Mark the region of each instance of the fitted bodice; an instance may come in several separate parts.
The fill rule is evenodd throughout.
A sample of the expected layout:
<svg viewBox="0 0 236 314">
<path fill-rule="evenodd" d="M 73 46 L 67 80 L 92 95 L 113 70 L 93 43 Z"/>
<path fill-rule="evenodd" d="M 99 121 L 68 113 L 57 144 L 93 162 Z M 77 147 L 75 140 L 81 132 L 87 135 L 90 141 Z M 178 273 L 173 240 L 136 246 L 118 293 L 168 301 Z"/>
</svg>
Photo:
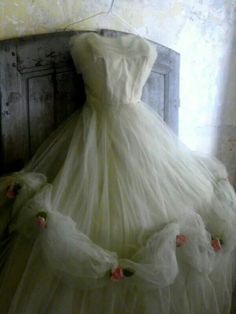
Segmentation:
<svg viewBox="0 0 236 314">
<path fill-rule="evenodd" d="M 73 36 L 70 43 L 72 57 L 78 72 L 82 73 L 84 79 L 87 98 L 93 104 L 102 105 L 107 104 L 111 106 L 116 106 L 120 104 L 135 103 L 139 101 L 141 97 L 143 87 L 150 73 L 157 54 L 155 46 L 144 39 L 134 35 L 129 35 L 117 37 L 104 37 L 92 32 Z"/>
</svg>

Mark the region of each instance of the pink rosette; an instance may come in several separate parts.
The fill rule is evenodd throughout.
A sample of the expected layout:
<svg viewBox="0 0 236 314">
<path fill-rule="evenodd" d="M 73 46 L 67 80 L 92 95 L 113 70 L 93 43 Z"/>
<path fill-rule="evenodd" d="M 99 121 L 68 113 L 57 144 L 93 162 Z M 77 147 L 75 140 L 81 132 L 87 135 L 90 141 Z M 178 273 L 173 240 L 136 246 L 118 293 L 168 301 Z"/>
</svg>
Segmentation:
<svg viewBox="0 0 236 314">
<path fill-rule="evenodd" d="M 113 270 L 112 269 L 111 276 L 112 277 L 110 277 L 112 281 L 120 281 L 124 279 L 125 278 L 123 270 L 123 268 L 119 266 L 118 267 Z"/>
<path fill-rule="evenodd" d="M 180 234 L 176 236 L 176 245 L 177 247 L 181 247 L 185 245 L 187 242 L 187 236 L 183 234 Z"/>
<path fill-rule="evenodd" d="M 6 194 L 5 194 L 8 199 L 15 199 L 21 187 L 20 185 L 15 182 L 11 183 L 11 184 L 7 186 L 6 190 Z"/>
<path fill-rule="evenodd" d="M 47 213 L 45 212 L 39 212 L 36 216 L 36 225 L 40 231 L 41 230 L 42 230 L 46 228 L 47 226 Z"/>
<path fill-rule="evenodd" d="M 211 245 L 215 252 L 216 252 L 220 251 L 222 247 L 221 242 L 219 238 L 216 238 L 211 240 Z"/>
</svg>

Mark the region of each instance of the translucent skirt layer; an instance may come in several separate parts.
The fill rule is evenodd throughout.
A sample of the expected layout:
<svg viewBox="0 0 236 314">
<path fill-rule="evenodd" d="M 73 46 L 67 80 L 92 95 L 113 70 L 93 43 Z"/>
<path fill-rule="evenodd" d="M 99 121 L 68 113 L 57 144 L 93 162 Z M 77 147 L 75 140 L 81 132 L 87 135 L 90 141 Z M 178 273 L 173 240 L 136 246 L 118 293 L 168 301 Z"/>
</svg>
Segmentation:
<svg viewBox="0 0 236 314">
<path fill-rule="evenodd" d="M 205 314 L 229 314 L 235 272 L 234 268 L 236 237 L 236 206 L 234 190 L 228 182 L 225 168 L 218 162 L 195 155 L 182 145 L 158 117 L 142 102 L 104 111 L 97 111 L 87 105 L 81 113 L 77 112 L 45 142 L 25 169 L 0 179 L 1 206 L 0 211 L 1 231 L 0 254 L 0 313 L 29 314 Z M 9 196 L 9 187 L 16 193 Z"/>
</svg>

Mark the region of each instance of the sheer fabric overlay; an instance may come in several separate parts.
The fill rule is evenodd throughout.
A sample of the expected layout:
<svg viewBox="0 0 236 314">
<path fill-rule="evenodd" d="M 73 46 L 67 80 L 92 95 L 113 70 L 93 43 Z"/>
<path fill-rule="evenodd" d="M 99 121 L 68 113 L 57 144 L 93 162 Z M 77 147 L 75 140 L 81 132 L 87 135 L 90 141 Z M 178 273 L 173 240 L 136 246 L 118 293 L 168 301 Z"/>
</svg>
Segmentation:
<svg viewBox="0 0 236 314">
<path fill-rule="evenodd" d="M 204 158 L 194 154 L 184 147 L 157 115 L 140 99 L 143 86 L 149 74 L 156 56 L 155 47 L 136 35 L 117 38 L 104 38 L 94 34 L 82 34 L 74 37 L 71 42 L 71 52 L 75 63 L 84 76 L 87 95 L 87 102 L 81 112 L 75 112 L 40 148 L 29 164 L 21 171 L 0 179 L 1 206 L 0 211 L 1 230 L 0 277 L 0 313 L 25 314 L 40 313 L 73 314 L 118 314 L 122 313 L 133 314 L 214 314 L 229 313 L 234 275 L 236 232 L 236 204 L 234 191 L 228 181 L 225 169 L 218 161 Z"/>
</svg>

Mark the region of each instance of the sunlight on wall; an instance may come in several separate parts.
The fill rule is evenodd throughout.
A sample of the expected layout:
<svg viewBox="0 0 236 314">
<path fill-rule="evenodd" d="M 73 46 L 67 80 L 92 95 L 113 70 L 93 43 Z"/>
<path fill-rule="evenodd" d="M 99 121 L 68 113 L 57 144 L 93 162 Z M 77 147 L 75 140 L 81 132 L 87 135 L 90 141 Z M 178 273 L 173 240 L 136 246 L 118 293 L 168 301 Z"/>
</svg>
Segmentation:
<svg viewBox="0 0 236 314">
<path fill-rule="evenodd" d="M 207 26 L 200 24 L 205 24 L 200 17 L 195 17 L 197 22 L 188 21 L 183 29 L 176 45 L 177 49 L 181 51 L 181 79 L 180 83 L 181 87 L 180 130 L 180 135 L 183 141 L 190 147 L 195 150 L 209 153 L 213 153 L 216 149 L 217 128 L 220 123 L 219 114 L 223 99 L 221 96 L 225 87 L 224 80 L 224 74 L 227 70 L 230 46 L 231 29 L 227 23 L 223 24 L 219 21 L 216 25 L 215 17 L 208 16 Z"/>
</svg>

